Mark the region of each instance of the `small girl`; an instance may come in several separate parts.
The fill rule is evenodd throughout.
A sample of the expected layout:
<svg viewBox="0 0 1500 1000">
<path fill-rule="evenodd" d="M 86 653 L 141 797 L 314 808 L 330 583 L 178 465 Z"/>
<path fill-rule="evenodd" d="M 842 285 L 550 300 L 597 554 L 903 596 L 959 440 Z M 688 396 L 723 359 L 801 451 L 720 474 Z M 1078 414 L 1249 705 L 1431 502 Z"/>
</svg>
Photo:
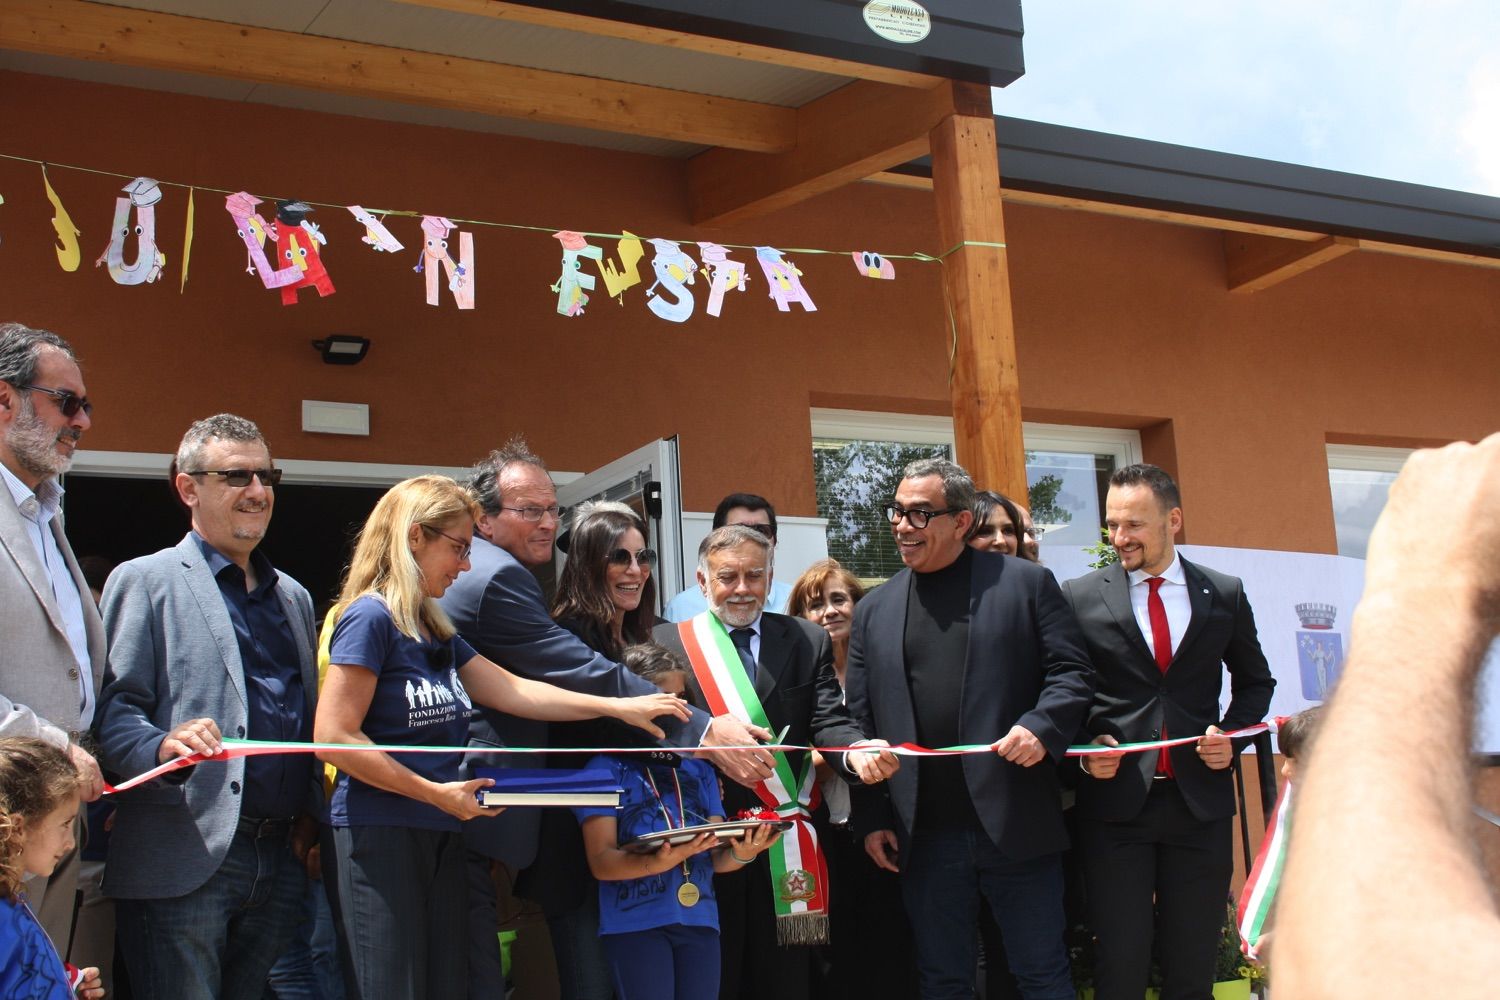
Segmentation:
<svg viewBox="0 0 1500 1000">
<path fill-rule="evenodd" d="M 67 752 L 35 738 L 0 738 L 0 997 L 33 1000 L 70 1000 L 76 987 L 78 997 L 94 1000 L 105 995 L 97 968 L 78 970 L 64 964 L 22 896 L 22 882 L 27 875 L 48 877 L 74 847 L 73 827 L 79 811 L 79 775 Z"/>
<path fill-rule="evenodd" d="M 652 853 L 631 853 L 618 846 L 646 833 L 721 821 L 723 810 L 716 772 L 705 762 L 665 751 L 646 754 L 601 755 L 590 760 L 587 767 L 610 772 L 623 790 L 619 808 L 578 807 L 573 810 L 580 821 L 590 870 L 600 882 L 600 939 L 615 978 L 618 1000 L 701 1000 L 719 995 L 720 949 L 712 873 L 737 870 L 769 847 L 780 834 L 767 824 L 721 847 L 712 833 L 676 846 L 665 844 Z M 673 652 L 651 643 L 626 647 L 620 662 L 669 693 L 685 697 L 687 667 Z"/>
</svg>

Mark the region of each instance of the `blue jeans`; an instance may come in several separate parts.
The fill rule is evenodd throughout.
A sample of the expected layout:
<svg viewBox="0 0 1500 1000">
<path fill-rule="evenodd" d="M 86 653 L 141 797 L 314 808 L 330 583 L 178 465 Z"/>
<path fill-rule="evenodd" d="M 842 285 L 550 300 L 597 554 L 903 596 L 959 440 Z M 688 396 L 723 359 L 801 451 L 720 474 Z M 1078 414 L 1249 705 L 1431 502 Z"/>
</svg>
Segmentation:
<svg viewBox="0 0 1500 1000">
<path fill-rule="evenodd" d="M 619 1000 L 709 1000 L 719 993 L 720 963 L 719 935 L 714 928 L 675 924 L 641 931 L 601 935 L 600 939 L 613 971 Z"/>
<path fill-rule="evenodd" d="M 117 931 L 127 961 L 133 993 L 137 996 L 178 1000 L 260 1000 L 269 969 L 286 946 L 295 928 L 307 881 L 302 866 L 292 855 L 286 834 L 256 838 L 252 833 L 236 832 L 220 867 L 200 888 L 175 899 L 117 899 Z"/>
<path fill-rule="evenodd" d="M 290 943 L 269 972 L 263 1000 L 344 1000 L 343 980 L 339 962 L 333 918 L 323 882 L 309 880 L 296 930 Z M 334 877 L 331 867 L 327 877 Z"/>
<path fill-rule="evenodd" d="M 981 895 L 988 903 L 1002 934 L 1009 965 L 1026 1000 L 1071 1000 L 1075 998 L 1064 940 L 1063 877 L 1059 854 L 1018 862 L 1005 858 L 982 829 L 976 826 L 915 832 L 903 850 L 902 893 L 915 941 L 923 1000 L 973 1000 L 976 961 L 976 932 Z"/>
</svg>

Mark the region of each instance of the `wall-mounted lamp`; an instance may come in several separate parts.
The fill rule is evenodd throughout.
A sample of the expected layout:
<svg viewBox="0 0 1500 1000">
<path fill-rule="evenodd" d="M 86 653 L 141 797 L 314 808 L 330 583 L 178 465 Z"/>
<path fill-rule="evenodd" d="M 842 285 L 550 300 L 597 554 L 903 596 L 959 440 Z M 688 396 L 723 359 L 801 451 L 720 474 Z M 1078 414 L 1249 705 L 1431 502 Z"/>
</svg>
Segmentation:
<svg viewBox="0 0 1500 1000">
<path fill-rule="evenodd" d="M 312 346 L 320 352 L 324 363 L 338 365 L 353 365 L 363 360 L 369 349 L 371 342 L 368 338 L 348 335 L 332 335 L 324 339 L 312 341 Z"/>
</svg>

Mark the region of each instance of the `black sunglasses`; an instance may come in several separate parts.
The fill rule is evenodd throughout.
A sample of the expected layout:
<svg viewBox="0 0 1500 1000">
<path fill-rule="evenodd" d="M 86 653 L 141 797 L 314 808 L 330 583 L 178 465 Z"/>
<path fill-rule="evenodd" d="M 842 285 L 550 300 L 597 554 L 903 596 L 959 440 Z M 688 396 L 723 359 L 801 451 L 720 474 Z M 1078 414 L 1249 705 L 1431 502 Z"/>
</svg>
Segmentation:
<svg viewBox="0 0 1500 1000">
<path fill-rule="evenodd" d="M 608 554 L 606 562 L 610 565 L 625 568 L 630 566 L 633 561 L 643 568 L 648 570 L 656 564 L 657 558 L 656 552 L 650 548 L 643 548 L 633 553 L 624 548 L 617 548 Z"/>
<path fill-rule="evenodd" d="M 44 393 L 54 398 L 63 416 L 69 418 L 75 417 L 80 410 L 86 415 L 92 415 L 92 405 L 86 397 L 77 395 L 71 391 L 32 385 L 20 385 L 16 388 Z"/>
<path fill-rule="evenodd" d="M 237 488 L 249 487 L 252 477 L 258 477 L 262 485 L 267 489 L 275 488 L 282 479 L 283 471 L 275 468 L 265 469 L 201 470 L 184 473 L 191 476 L 215 475 L 222 477 L 227 486 Z"/>
</svg>

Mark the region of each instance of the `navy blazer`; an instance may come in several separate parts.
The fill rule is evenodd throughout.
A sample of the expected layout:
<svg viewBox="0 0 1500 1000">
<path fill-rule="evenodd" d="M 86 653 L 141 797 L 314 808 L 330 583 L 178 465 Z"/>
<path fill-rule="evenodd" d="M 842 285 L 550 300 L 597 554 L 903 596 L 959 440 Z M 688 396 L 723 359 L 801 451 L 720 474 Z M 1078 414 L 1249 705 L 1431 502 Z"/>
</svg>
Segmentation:
<svg viewBox="0 0 1500 1000">
<path fill-rule="evenodd" d="M 1210 724 L 1227 731 L 1261 722 L 1269 708 L 1275 682 L 1259 644 L 1252 610 L 1239 579 L 1181 559 L 1192 616 L 1166 674 L 1160 672 L 1131 606 L 1128 572 L 1118 563 L 1064 584 L 1063 593 L 1079 619 L 1100 683 L 1087 719 L 1088 738 L 1106 733 L 1125 743 L 1160 739 L 1163 723 L 1168 737 L 1202 735 Z M 1128 754 L 1114 778 L 1102 781 L 1078 774 L 1077 804 L 1082 817 L 1111 821 L 1134 819 L 1144 805 L 1156 769 L 1157 752 Z M 1233 816 L 1236 808 L 1230 769 L 1215 771 L 1204 765 L 1190 743 L 1169 750 L 1176 781 L 1191 811 L 1201 821 Z M 1221 719 L 1222 664 L 1231 672 L 1231 702 Z"/>
<path fill-rule="evenodd" d="M 472 542 L 471 569 L 461 574 L 439 601 L 462 637 L 479 653 L 513 673 L 575 691 L 604 696 L 636 696 L 660 693 L 657 687 L 595 651 L 553 621 L 547 611 L 539 584 L 533 574 L 508 552 L 476 534 Z M 511 808 L 497 817 L 486 817 L 465 822 L 465 840 L 470 848 L 520 868 L 529 864 L 535 853 L 540 810 Z M 547 723 L 523 719 L 477 705 L 470 723 L 470 747 L 530 746 L 547 746 Z M 707 715 L 699 711 L 686 723 L 666 716 L 655 721 L 667 734 L 666 745 L 697 746 L 708 723 Z M 517 760 L 517 755 L 470 756 L 467 766 L 541 766 L 538 762 Z"/>
<path fill-rule="evenodd" d="M 1093 673 L 1078 626 L 1050 570 L 1018 558 L 975 551 L 972 565 L 968 646 L 963 671 L 960 742 L 991 743 L 1003 738 L 1016 723 L 1033 733 L 1056 763 L 1081 725 L 1094 690 Z M 845 683 L 850 714 L 863 729 L 894 744 L 916 741 L 916 726 L 903 650 L 912 572 L 905 568 L 859 603 L 853 622 Z M 978 817 L 997 848 L 1016 861 L 1062 850 L 1067 846 L 1056 767 L 1044 761 L 1026 769 L 990 753 L 962 756 L 965 779 Z M 907 844 L 916 818 L 919 770 L 908 757 L 900 771 L 885 785 L 889 792 L 854 795 L 855 823 L 861 833 L 894 828 L 901 846 Z"/>
</svg>

